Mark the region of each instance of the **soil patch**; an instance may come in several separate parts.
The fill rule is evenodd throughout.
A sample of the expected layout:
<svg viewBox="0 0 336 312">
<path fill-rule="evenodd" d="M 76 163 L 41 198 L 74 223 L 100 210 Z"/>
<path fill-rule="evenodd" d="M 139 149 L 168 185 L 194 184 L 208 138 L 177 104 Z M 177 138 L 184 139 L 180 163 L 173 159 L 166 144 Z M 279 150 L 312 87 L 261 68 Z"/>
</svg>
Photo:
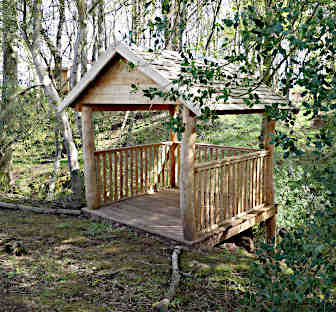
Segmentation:
<svg viewBox="0 0 336 312">
<path fill-rule="evenodd" d="M 28 253 L 22 256 L 9 255 L 0 245 L 0 311 L 152 311 L 152 305 L 162 299 L 169 285 L 171 273 L 171 255 L 174 245 L 145 233 L 134 231 L 124 226 L 95 223 L 82 217 L 68 217 L 52 215 L 44 215 L 28 212 L 4 210 L 0 209 L 0 241 L 20 241 Z M 253 261 L 253 257 L 240 249 L 230 252 L 224 249 L 199 250 L 185 248 L 180 259 L 180 267 L 183 277 L 175 299 L 170 307 L 170 311 L 231 311 L 236 310 L 247 283 L 248 264 Z M 195 262 L 203 264 L 195 266 Z"/>
</svg>

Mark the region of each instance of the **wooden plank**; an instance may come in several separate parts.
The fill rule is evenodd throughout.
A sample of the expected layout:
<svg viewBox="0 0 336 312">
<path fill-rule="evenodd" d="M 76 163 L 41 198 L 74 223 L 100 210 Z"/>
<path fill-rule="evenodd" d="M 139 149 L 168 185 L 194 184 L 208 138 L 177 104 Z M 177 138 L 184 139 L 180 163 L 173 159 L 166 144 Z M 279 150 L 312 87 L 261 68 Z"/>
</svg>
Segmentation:
<svg viewBox="0 0 336 312">
<path fill-rule="evenodd" d="M 214 192 L 213 169 L 209 169 L 209 176 L 208 180 L 209 186 L 208 192 L 209 200 L 208 204 L 209 206 L 209 221 L 208 226 L 210 226 L 210 227 L 214 225 L 214 205 L 213 194 Z"/>
<path fill-rule="evenodd" d="M 180 185 L 181 168 L 181 144 L 178 144 L 177 155 L 177 160 L 178 168 L 177 166 L 178 178 L 178 184 Z"/>
<path fill-rule="evenodd" d="M 100 155 L 97 155 L 96 159 L 97 177 L 97 189 L 98 187 L 97 195 L 99 203 L 101 203 L 102 195 L 102 176 L 100 162 Z"/>
<path fill-rule="evenodd" d="M 231 182 L 232 186 L 232 203 L 233 211 L 232 209 L 233 214 L 232 216 L 238 215 L 237 214 L 237 163 L 233 163 L 232 166 L 232 178 Z"/>
<path fill-rule="evenodd" d="M 238 196 L 239 204 L 239 208 L 238 212 L 239 214 L 244 212 L 244 200 L 245 192 L 244 185 L 245 187 L 244 178 L 244 171 L 243 164 L 244 166 L 244 161 L 242 161 L 238 164 L 239 172 L 239 191 Z"/>
<path fill-rule="evenodd" d="M 172 145 L 171 147 L 170 156 L 171 167 L 170 168 L 170 186 L 171 188 L 175 188 L 176 186 L 176 146 Z M 175 143 L 176 142 L 178 141 L 177 133 L 170 129 L 170 141 Z M 178 113 L 178 106 L 176 105 L 171 109 L 169 110 L 170 114 L 171 117 L 176 118 Z"/>
<path fill-rule="evenodd" d="M 203 169 L 204 175 L 203 174 L 204 180 L 203 179 L 204 194 L 204 208 L 205 212 L 204 227 L 205 229 L 209 227 L 210 221 L 210 215 L 209 196 L 209 169 L 205 169 L 204 171 Z"/>
<path fill-rule="evenodd" d="M 200 229 L 200 200 L 199 202 L 200 196 L 200 191 L 201 193 L 200 184 L 200 174 L 195 172 L 194 175 L 194 189 L 195 187 L 194 196 L 194 200 L 195 206 L 194 204 L 195 223 L 196 231 L 199 231 Z"/>
<path fill-rule="evenodd" d="M 123 198 L 124 196 L 124 176 L 123 171 L 124 167 L 123 160 L 123 151 L 120 151 L 119 154 L 119 175 L 120 185 L 119 194 L 120 198 Z"/>
<path fill-rule="evenodd" d="M 119 183 L 118 178 L 118 154 L 116 152 L 112 152 L 113 156 L 114 166 L 114 199 L 115 201 L 118 200 L 118 187 Z"/>
<path fill-rule="evenodd" d="M 206 198 L 206 188 L 207 184 L 206 180 L 205 171 L 203 170 L 199 172 L 200 176 L 200 180 L 201 198 L 201 229 L 203 230 L 206 228 L 207 224 L 207 220 L 206 215 L 207 211 Z"/>
<path fill-rule="evenodd" d="M 232 190 L 231 192 L 232 184 L 231 182 L 232 178 L 232 166 L 226 165 L 227 183 L 227 207 L 228 213 L 226 217 L 227 218 L 233 217 L 232 216 Z"/>
<path fill-rule="evenodd" d="M 139 150 L 137 147 L 135 150 L 135 193 L 138 194 L 140 190 L 139 183 L 139 173 L 138 175 L 139 169 Z"/>
<path fill-rule="evenodd" d="M 275 121 L 270 119 L 269 117 L 266 117 L 265 131 L 264 144 L 265 149 L 269 152 L 268 168 L 266 168 L 264 173 L 265 177 L 265 193 L 266 203 L 270 205 L 274 205 L 274 191 L 273 168 L 273 164 L 274 144 L 271 144 L 272 136 L 275 130 Z M 276 219 L 275 215 L 266 221 L 266 225 L 267 239 L 270 243 L 272 241 L 275 235 L 276 231 Z"/>
<path fill-rule="evenodd" d="M 99 103 L 95 104 L 87 105 L 92 108 L 92 111 L 144 111 L 167 111 L 174 104 L 166 104 L 168 103 L 162 104 L 120 104 Z M 80 112 L 82 108 L 83 104 L 79 104 L 76 106 L 76 110 Z"/>
<path fill-rule="evenodd" d="M 219 169 L 219 207 L 217 224 L 225 219 L 225 212 L 226 208 L 225 203 L 225 190 L 224 192 L 225 184 L 225 179 L 226 175 L 225 170 L 226 166 L 224 166 Z"/>
<path fill-rule="evenodd" d="M 245 151 L 250 153 L 260 151 L 264 151 L 261 149 L 250 148 L 244 147 L 235 147 L 219 145 L 214 144 L 196 143 L 197 148 L 204 148 L 206 149 L 210 147 L 222 150 L 241 151 Z"/>
<path fill-rule="evenodd" d="M 124 106 L 133 105 L 139 105 L 139 107 L 146 105 L 148 110 L 151 110 L 150 106 L 155 105 L 159 106 L 160 105 L 164 105 L 165 108 L 168 103 L 159 97 L 156 97 L 151 100 L 150 98 L 144 96 L 139 93 L 134 94 L 129 86 L 125 86 L 122 88 L 114 88 L 119 92 L 111 93 L 99 93 L 96 91 L 89 95 L 84 96 L 79 103 L 82 105 L 110 105 L 108 106 L 115 105 L 126 105 Z M 173 105 L 176 103 L 170 103 Z M 113 87 L 111 85 L 111 90 Z M 113 90 L 110 91 L 113 92 Z"/>
<path fill-rule="evenodd" d="M 171 161 L 170 160 L 171 165 L 170 170 L 170 187 L 172 188 L 176 187 L 176 150 L 177 144 L 170 146 L 170 157 L 169 157 Z"/>
<path fill-rule="evenodd" d="M 162 186 L 161 171 L 162 166 L 161 151 L 162 147 L 163 149 L 162 145 L 160 145 L 157 150 L 157 154 L 158 160 L 157 165 L 158 163 L 157 172 L 157 183 L 159 190 Z"/>
<path fill-rule="evenodd" d="M 140 192 L 143 193 L 144 191 L 144 160 L 143 156 L 144 150 L 141 146 L 139 149 L 140 155 L 140 187 L 141 185 L 140 190 Z"/>
<path fill-rule="evenodd" d="M 226 240 L 258 224 L 271 218 L 275 215 L 277 209 L 273 207 L 269 207 L 269 209 L 260 213 L 261 214 L 253 214 L 245 216 L 242 219 L 243 222 L 240 222 L 236 225 L 223 227 L 218 229 L 217 232 L 219 232 L 223 231 L 220 239 L 221 241 Z"/>
<path fill-rule="evenodd" d="M 162 162 L 162 167 L 160 171 L 161 175 L 162 188 L 163 187 L 167 186 L 166 185 L 165 174 L 165 169 L 167 162 L 168 154 L 167 156 L 166 149 L 166 145 L 164 145 L 162 146 L 163 152 L 161 156 Z"/>
<path fill-rule="evenodd" d="M 112 202 L 113 200 L 113 176 L 112 159 L 112 153 L 110 152 L 108 153 L 109 167 L 109 198 Z"/>
<path fill-rule="evenodd" d="M 250 209 L 249 206 L 249 200 L 248 202 L 249 194 L 249 161 L 245 160 L 247 161 L 244 161 L 244 180 L 245 184 L 244 185 L 244 212 Z"/>
<path fill-rule="evenodd" d="M 129 150 L 127 150 L 124 152 L 125 156 L 125 169 L 124 173 L 125 179 L 125 197 L 129 197 L 129 164 L 128 159 L 129 155 L 127 154 L 129 154 Z"/>
<path fill-rule="evenodd" d="M 266 156 L 270 153 L 267 151 L 259 151 L 261 152 L 256 152 L 240 156 L 225 157 L 227 158 L 220 160 L 209 161 L 205 162 L 196 164 L 195 167 L 196 169 L 207 168 L 213 168 L 217 166 L 220 166 L 225 163 L 232 164 L 240 162 L 244 160 L 255 159 L 264 156 Z"/>
<path fill-rule="evenodd" d="M 149 149 L 148 147 L 149 153 L 149 181 L 150 189 L 152 192 L 152 187 L 154 183 L 152 182 L 154 181 L 153 176 L 153 171 L 154 167 L 153 160 L 153 149 L 152 145 Z"/>
<path fill-rule="evenodd" d="M 216 180 L 215 189 L 215 195 L 214 197 L 215 201 L 214 205 L 215 211 L 214 220 L 217 225 L 220 219 L 220 187 L 219 189 L 220 181 L 220 174 L 221 168 L 216 168 L 215 171 L 215 182 Z M 218 154 L 215 156 L 218 157 Z"/>
<path fill-rule="evenodd" d="M 193 206 L 193 202 L 194 196 L 193 197 L 194 187 L 194 177 L 195 155 L 196 131 L 195 115 L 185 106 L 183 109 L 183 121 L 185 125 L 185 130 L 183 134 L 182 153 L 181 176 L 181 180 L 180 195 L 181 201 L 180 205 L 182 213 L 183 223 L 184 239 L 191 241 L 197 239 L 197 233 L 195 227 L 195 219 Z"/>
<path fill-rule="evenodd" d="M 89 209 L 95 209 L 99 207 L 98 192 L 97 180 L 96 161 L 94 153 L 95 148 L 94 143 L 94 135 L 92 121 L 92 112 L 91 107 L 83 106 L 82 111 L 82 116 L 83 142 L 83 149 L 84 167 L 86 198 L 87 204 Z"/>
<path fill-rule="evenodd" d="M 132 198 L 134 196 L 136 192 L 135 192 L 134 169 L 134 154 L 135 150 L 133 149 L 131 150 L 130 151 L 130 189 Z"/>
<path fill-rule="evenodd" d="M 157 144 L 148 144 L 140 145 L 125 147 L 114 149 L 98 151 L 94 152 L 96 156 L 96 154 L 103 154 L 107 152 L 119 152 L 129 150 L 133 150 L 139 148 L 144 148 L 152 146 L 160 146 L 160 143 L 155 143 Z"/>
<path fill-rule="evenodd" d="M 104 197 L 104 202 L 106 202 L 107 198 L 107 176 L 106 159 L 106 152 L 103 156 L 103 178 L 104 182 L 103 183 L 104 192 L 103 199 Z"/>
</svg>

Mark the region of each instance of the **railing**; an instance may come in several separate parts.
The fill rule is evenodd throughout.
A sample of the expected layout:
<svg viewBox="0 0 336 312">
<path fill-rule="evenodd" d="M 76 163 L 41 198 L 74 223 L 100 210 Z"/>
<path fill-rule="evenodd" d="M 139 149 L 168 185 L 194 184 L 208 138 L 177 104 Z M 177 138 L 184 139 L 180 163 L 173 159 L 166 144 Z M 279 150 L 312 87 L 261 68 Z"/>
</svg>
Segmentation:
<svg viewBox="0 0 336 312">
<path fill-rule="evenodd" d="M 196 231 L 205 233 L 217 228 L 234 217 L 241 216 L 253 209 L 261 207 L 267 203 L 265 188 L 266 182 L 272 172 L 271 158 L 268 151 L 245 148 L 236 148 L 205 144 L 196 144 L 196 162 L 194 172 L 194 201 L 193 201 Z M 165 143 L 153 144 L 122 148 L 105 151 L 95 152 L 98 189 L 100 205 L 112 203 L 120 200 L 134 197 L 138 195 L 178 186 L 180 174 L 180 142 L 166 142 Z"/>
<path fill-rule="evenodd" d="M 242 215 L 248 211 L 266 204 L 265 187 L 265 182 L 267 178 L 267 174 L 272 174 L 270 161 L 269 152 L 265 151 L 258 151 L 245 149 L 239 156 L 228 157 L 223 159 L 199 163 L 195 166 L 194 185 L 194 207 L 196 232 L 207 232 L 219 227 L 227 221 L 235 217 Z"/>
<path fill-rule="evenodd" d="M 259 151 L 260 150 L 250 148 L 230 147 L 218 145 L 208 144 L 203 144 L 197 143 L 195 149 L 196 159 L 196 163 L 203 162 L 205 162 L 224 159 L 228 157 L 245 155 L 246 154 Z"/>
<path fill-rule="evenodd" d="M 98 195 L 100 204 L 106 204 L 111 203 L 138 195 L 159 190 L 163 188 L 174 187 L 178 184 L 178 179 L 180 171 L 179 161 L 180 151 L 177 144 L 168 141 L 167 143 L 153 144 L 122 148 L 104 151 L 95 152 L 98 190 Z"/>
</svg>

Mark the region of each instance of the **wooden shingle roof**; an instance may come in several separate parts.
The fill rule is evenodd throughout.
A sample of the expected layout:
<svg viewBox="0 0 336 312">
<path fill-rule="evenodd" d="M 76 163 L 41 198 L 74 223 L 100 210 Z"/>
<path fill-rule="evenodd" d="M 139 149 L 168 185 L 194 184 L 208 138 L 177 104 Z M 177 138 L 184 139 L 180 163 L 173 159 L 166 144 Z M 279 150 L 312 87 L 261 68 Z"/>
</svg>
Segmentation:
<svg viewBox="0 0 336 312">
<path fill-rule="evenodd" d="M 159 52 L 149 52 L 136 47 L 130 47 L 118 42 L 116 46 L 112 47 L 105 52 L 91 68 L 88 72 L 64 100 L 59 109 L 60 111 L 69 106 L 74 106 L 76 102 L 88 87 L 94 88 L 94 82 L 110 63 L 112 59 L 118 55 L 135 65 L 138 71 L 141 72 L 155 82 L 159 89 L 167 91 L 174 87 L 178 87 L 178 81 L 183 60 L 178 52 L 164 50 Z M 213 95 L 211 99 L 205 103 L 208 107 L 220 114 L 238 113 L 252 113 L 265 112 L 265 105 L 279 104 L 282 109 L 294 109 L 294 107 L 290 107 L 287 99 L 277 94 L 270 88 L 262 84 L 253 89 L 253 93 L 258 95 L 260 103 L 256 104 L 251 107 L 247 105 L 244 99 L 248 99 L 248 88 L 244 88 L 238 85 L 242 78 L 238 71 L 238 67 L 231 64 L 224 64 L 217 60 L 209 61 L 218 63 L 225 68 L 228 79 L 216 81 L 210 87 L 218 89 L 218 93 Z M 221 91 L 233 76 L 239 77 L 230 81 L 230 90 L 229 97 L 226 102 L 217 98 L 217 95 L 221 95 Z M 197 115 L 200 115 L 200 107 L 188 101 L 181 98 L 175 103 L 185 105 Z M 187 92 L 193 94 L 207 87 L 200 83 L 192 83 Z M 195 66 L 200 67 L 205 66 L 203 60 L 193 60 Z M 180 86 L 178 91 L 183 92 L 183 90 Z M 131 92 L 132 80 L 129 84 Z M 234 85 L 234 80 L 239 83 Z"/>
</svg>

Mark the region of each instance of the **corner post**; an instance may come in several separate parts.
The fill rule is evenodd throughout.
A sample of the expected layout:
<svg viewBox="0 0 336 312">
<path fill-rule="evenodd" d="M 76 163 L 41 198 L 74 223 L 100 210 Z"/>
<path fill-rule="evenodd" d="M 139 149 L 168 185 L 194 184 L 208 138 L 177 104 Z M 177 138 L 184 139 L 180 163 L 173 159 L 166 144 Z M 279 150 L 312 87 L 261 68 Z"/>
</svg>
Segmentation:
<svg viewBox="0 0 336 312">
<path fill-rule="evenodd" d="M 180 195 L 180 205 L 181 213 L 183 220 L 183 225 L 184 239 L 190 241 L 195 240 L 197 236 L 195 225 L 194 200 L 194 177 L 195 155 L 196 131 L 195 115 L 185 106 L 183 109 L 183 121 L 185 126 L 185 130 L 183 134 L 182 149 L 181 156 L 181 172 Z"/>
<path fill-rule="evenodd" d="M 97 182 L 96 173 L 96 166 L 94 154 L 95 149 L 94 142 L 94 136 L 92 122 L 92 108 L 88 106 L 82 105 L 82 120 L 83 142 L 83 152 L 85 175 L 85 182 L 86 198 L 87 204 L 89 209 L 96 209 L 99 207 L 98 194 Z"/>
<path fill-rule="evenodd" d="M 174 145 L 175 142 L 177 142 L 177 133 L 173 132 L 172 128 L 171 130 L 170 128 L 170 141 L 174 143 L 173 144 L 171 148 L 170 149 L 171 169 L 171 174 L 170 185 L 172 188 L 176 187 L 176 157 L 175 155 L 176 145 Z M 172 117 L 176 117 L 178 109 L 178 107 L 176 104 L 169 109 L 170 116 Z"/>
<path fill-rule="evenodd" d="M 276 213 L 276 209 L 274 202 L 274 189 L 273 172 L 274 144 L 270 144 L 272 138 L 272 134 L 274 134 L 275 126 L 275 120 L 271 120 L 267 115 L 265 125 L 264 146 L 265 150 L 269 151 L 270 154 L 267 163 L 265 175 L 265 189 L 266 203 L 269 205 L 273 205 Z M 273 216 L 266 220 L 266 232 L 267 240 L 270 244 L 275 236 L 276 228 L 276 214 L 273 215 Z"/>
</svg>

